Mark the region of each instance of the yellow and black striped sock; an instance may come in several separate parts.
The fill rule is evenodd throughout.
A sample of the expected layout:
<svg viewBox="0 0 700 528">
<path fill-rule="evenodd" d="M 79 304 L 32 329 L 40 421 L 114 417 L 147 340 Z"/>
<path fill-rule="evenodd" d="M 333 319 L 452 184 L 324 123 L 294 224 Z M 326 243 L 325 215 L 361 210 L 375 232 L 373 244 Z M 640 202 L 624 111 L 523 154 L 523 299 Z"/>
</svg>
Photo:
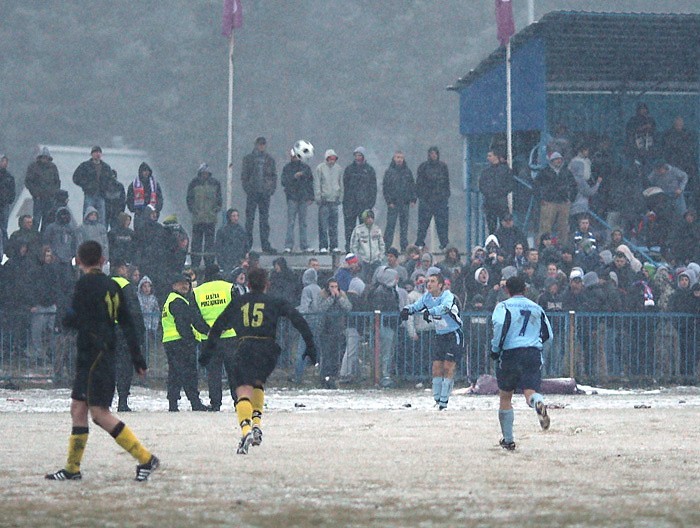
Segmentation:
<svg viewBox="0 0 700 528">
<path fill-rule="evenodd" d="M 250 431 L 252 427 L 252 423 L 253 407 L 250 400 L 244 397 L 237 400 L 235 408 L 243 436 L 247 435 Z"/>
<path fill-rule="evenodd" d="M 87 427 L 73 427 L 69 440 L 69 444 L 67 462 L 65 468 L 67 472 L 76 473 L 80 471 L 80 466 L 88 438 L 89 428 Z"/>
<path fill-rule="evenodd" d="M 252 417 L 252 423 L 257 426 L 261 426 L 262 415 L 264 406 L 264 401 L 265 395 L 263 386 L 256 386 L 253 391 L 253 396 L 251 401 L 253 410 Z"/>
<path fill-rule="evenodd" d="M 138 439 L 130 428 L 125 423 L 120 421 L 110 434 L 115 439 L 116 443 L 138 460 L 139 464 L 146 464 L 151 458 L 151 454 Z"/>
</svg>

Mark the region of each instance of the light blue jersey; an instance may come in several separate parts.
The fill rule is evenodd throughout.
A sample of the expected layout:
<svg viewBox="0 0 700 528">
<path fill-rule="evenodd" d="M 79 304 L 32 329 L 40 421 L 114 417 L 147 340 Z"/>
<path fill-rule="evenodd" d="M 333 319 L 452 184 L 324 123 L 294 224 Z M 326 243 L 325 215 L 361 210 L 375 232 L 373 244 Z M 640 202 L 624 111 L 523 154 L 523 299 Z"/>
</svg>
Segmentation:
<svg viewBox="0 0 700 528">
<path fill-rule="evenodd" d="M 462 329 L 462 321 L 460 317 L 458 304 L 456 298 L 449 290 L 444 290 L 437 299 L 427 292 L 413 304 L 406 306 L 411 314 L 426 311 L 431 315 L 435 330 L 437 334 L 445 334 Z"/>
<path fill-rule="evenodd" d="M 493 332 L 492 351 L 497 352 L 518 348 L 532 347 L 542 350 L 544 342 L 552 337 L 552 329 L 544 311 L 540 306 L 522 295 L 517 295 L 497 304 L 492 315 Z"/>
</svg>

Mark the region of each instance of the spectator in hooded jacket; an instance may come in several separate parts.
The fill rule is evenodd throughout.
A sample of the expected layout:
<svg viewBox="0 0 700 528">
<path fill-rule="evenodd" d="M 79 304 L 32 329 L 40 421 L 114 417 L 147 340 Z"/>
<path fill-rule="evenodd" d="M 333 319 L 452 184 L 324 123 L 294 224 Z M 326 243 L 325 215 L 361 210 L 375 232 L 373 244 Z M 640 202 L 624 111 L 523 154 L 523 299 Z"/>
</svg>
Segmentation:
<svg viewBox="0 0 700 528">
<path fill-rule="evenodd" d="M 159 214 L 163 207 L 163 197 L 160 185 L 153 174 L 151 168 L 146 162 L 142 162 L 139 167 L 137 176 L 127 189 L 126 206 L 134 215 L 134 227 L 135 231 L 140 230 L 149 214 L 146 208 L 150 205 Z"/>
<path fill-rule="evenodd" d="M 318 327 L 318 316 L 321 288 L 317 285 L 318 277 L 316 269 L 310 268 L 305 270 L 302 276 L 302 280 L 303 288 L 299 305 L 297 309 L 300 313 L 304 315 L 313 332 Z M 297 358 L 295 366 L 295 381 L 298 385 L 302 381 L 305 364 L 304 356 L 306 349 L 305 343 L 301 337 L 297 349 Z"/>
<path fill-rule="evenodd" d="M 129 227 L 131 223 L 132 217 L 128 213 L 122 212 L 118 216 L 118 222 L 108 231 L 108 238 L 111 256 L 115 261 L 122 260 L 128 263 L 133 263 L 135 256 L 135 232 Z"/>
<path fill-rule="evenodd" d="M 266 137 L 256 137 L 254 150 L 245 156 L 242 163 L 241 181 L 243 189 L 246 194 L 245 229 L 248 236 L 248 246 L 253 247 L 253 232 L 256 208 L 259 212 L 259 228 L 262 251 L 266 253 L 277 253 L 270 244 L 269 239 L 270 230 L 269 223 L 269 210 L 271 197 L 276 190 L 277 180 L 275 161 L 266 151 L 267 146 Z"/>
<path fill-rule="evenodd" d="M 53 358 L 54 340 L 54 330 L 57 305 L 59 298 L 59 287 L 56 277 L 57 271 L 53 264 L 53 255 L 50 246 L 43 246 L 39 254 L 34 257 L 29 273 L 29 286 L 32 292 L 31 299 L 32 305 L 30 309 L 31 315 L 31 345 L 32 355 L 30 359 L 31 364 L 40 367 Z"/>
<path fill-rule="evenodd" d="M 23 244 L 27 246 L 27 250 L 31 256 L 37 256 L 41 245 L 42 236 L 34 228 L 34 223 L 33 218 L 29 215 L 21 215 L 18 220 L 18 229 L 11 234 L 5 248 L 5 252 L 9 258 L 11 253 L 16 253 L 19 246 Z"/>
<path fill-rule="evenodd" d="M 109 179 L 113 177 L 111 167 L 102 160 L 102 150 L 100 146 L 93 146 L 91 150 L 91 158 L 81 163 L 76 169 L 73 175 L 73 181 L 77 186 L 81 187 L 84 193 L 83 216 L 89 207 L 93 207 L 98 213 L 98 221 L 104 224 L 106 217 L 106 213 L 105 192 Z"/>
<path fill-rule="evenodd" d="M 270 274 L 268 292 L 268 294 L 285 300 L 293 306 L 297 305 L 300 299 L 299 282 L 297 275 L 289 268 L 285 257 L 278 257 L 273 262 L 273 269 Z"/>
<path fill-rule="evenodd" d="M 78 248 L 84 242 L 91 240 L 97 241 L 102 246 L 102 250 L 105 260 L 109 260 L 109 246 L 107 232 L 105 226 L 100 222 L 98 210 L 94 207 L 88 206 L 85 212 L 82 225 L 77 228 L 76 235 Z"/>
<path fill-rule="evenodd" d="M 104 192 L 105 196 L 106 220 L 105 224 L 108 231 L 114 226 L 119 225 L 119 216 L 124 210 L 126 206 L 126 195 L 124 185 L 117 179 L 117 171 L 112 169 L 112 174 L 107 179 Z"/>
<path fill-rule="evenodd" d="M 420 164 L 417 171 L 416 186 L 416 192 L 418 200 L 418 225 L 416 245 L 422 248 L 425 244 L 425 239 L 430 222 L 434 217 L 441 250 L 445 249 L 449 244 L 449 198 L 451 193 L 449 175 L 447 164 L 440 160 L 440 153 L 438 147 L 433 146 L 428 149 L 428 160 Z"/>
<path fill-rule="evenodd" d="M 217 262 L 226 274 L 239 265 L 244 260 L 249 249 L 248 242 L 248 237 L 246 232 L 239 222 L 239 211 L 236 209 L 229 209 L 226 214 L 226 224 L 219 229 L 216 235 L 216 250 Z"/>
<path fill-rule="evenodd" d="M 344 194 L 343 177 L 344 169 L 337 162 L 338 157 L 334 149 L 327 149 L 324 157 L 325 161 L 317 166 L 314 172 L 314 198 L 318 206 L 319 252 L 323 254 L 330 250 L 335 253 L 340 252 L 338 244 L 338 205 L 343 202 Z"/>
<path fill-rule="evenodd" d="M 44 231 L 47 225 L 44 218 L 49 212 L 53 205 L 54 194 L 61 188 L 60 178 L 57 166 L 53 162 L 48 147 L 42 147 L 35 161 L 30 164 L 27 169 L 25 179 L 25 185 L 32 197 L 33 201 L 33 207 L 34 229 Z M 14 184 L 12 190 L 14 196 Z"/>
<path fill-rule="evenodd" d="M 498 240 L 507 262 L 513 259 L 516 244 L 521 244 L 524 249 L 528 247 L 527 238 L 522 230 L 514 225 L 513 214 L 506 212 L 500 218 L 500 226 L 495 231 L 495 236 Z"/>
<path fill-rule="evenodd" d="M 379 310 L 384 314 L 379 331 L 380 335 L 380 362 L 381 374 L 380 387 L 385 388 L 394 387 L 393 372 L 394 354 L 398 323 L 397 312 L 402 308 L 397 289 L 398 275 L 396 271 L 390 268 L 384 267 L 377 276 L 378 283 L 368 296 L 368 305 L 371 310 Z"/>
<path fill-rule="evenodd" d="M 345 351 L 340 368 L 339 379 L 339 383 L 353 383 L 360 375 L 359 352 L 361 323 L 358 317 L 350 315 L 344 334 L 346 339 L 345 346 Z M 352 312 L 365 312 L 369 310 L 365 294 L 365 283 L 358 277 L 353 277 L 350 282 L 346 294 L 351 306 Z"/>
<path fill-rule="evenodd" d="M 589 201 L 598 191 L 602 181 L 602 176 L 598 176 L 595 183 L 591 184 L 592 177 L 591 168 L 591 161 L 589 157 L 590 147 L 586 144 L 582 144 L 578 149 L 577 155 L 569 162 L 568 169 L 573 174 L 577 188 L 577 192 L 574 200 L 570 207 L 569 213 L 571 230 L 575 230 L 578 226 L 579 219 L 589 213 L 590 209 Z"/>
<path fill-rule="evenodd" d="M 353 163 L 346 167 L 343 176 L 343 209 L 346 246 L 346 251 L 351 251 L 351 236 L 360 216 L 365 210 L 371 209 L 375 206 L 377 191 L 377 181 L 375 169 L 366 161 L 366 150 L 360 146 L 353 151 L 354 159 Z"/>
<path fill-rule="evenodd" d="M 8 344 L 13 347 L 16 353 L 24 353 L 27 343 L 27 336 L 29 325 L 30 309 L 32 305 L 32 288 L 30 276 L 30 272 L 33 261 L 38 252 L 30 253 L 26 241 L 19 239 L 17 243 L 12 245 L 7 253 L 8 259 L 0 269 L 1 276 L 0 281 L 4 286 L 0 290 L 0 303 L 3 322 L 5 329 L 11 333 L 3 335 L 10 337 Z"/>
<path fill-rule="evenodd" d="M 312 252 L 307 236 L 307 207 L 314 201 L 313 175 L 310 167 L 292 150 L 290 161 L 283 167 L 281 181 L 286 196 L 287 208 L 287 227 L 284 253 L 291 253 L 294 247 L 294 231 L 296 222 L 298 219 L 299 237 L 299 249 L 304 252 Z"/>
<path fill-rule="evenodd" d="M 212 176 L 207 164 L 203 163 L 199 166 L 196 177 L 189 183 L 186 199 L 188 209 L 192 216 L 192 245 L 191 249 L 192 265 L 196 267 L 200 265 L 203 256 L 205 266 L 213 265 L 215 258 L 214 249 L 215 231 L 217 216 L 222 207 L 222 195 L 220 182 Z"/>
<path fill-rule="evenodd" d="M 345 344 L 342 337 L 346 327 L 346 316 L 352 309 L 352 305 L 346 293 L 340 290 L 336 278 L 330 278 L 319 295 L 319 310 L 322 314 L 319 323 L 319 336 L 321 356 L 321 380 L 323 387 L 331 389 L 335 388 Z"/>
<path fill-rule="evenodd" d="M 384 235 L 385 247 L 391 247 L 393 243 L 397 217 L 400 225 L 400 251 L 405 251 L 408 245 L 408 229 L 409 207 L 416 203 L 415 184 L 413 174 L 406 164 L 404 152 L 396 150 L 389 167 L 385 172 L 382 184 L 382 192 L 387 205 L 387 223 Z"/>
<path fill-rule="evenodd" d="M 0 230 L 2 230 L 1 236 L 7 239 L 7 233 L 10 209 L 16 198 L 15 179 L 11 173 L 7 170 L 9 163 L 9 158 L 3 154 L 0 157 Z"/>
<path fill-rule="evenodd" d="M 482 194 L 484 198 L 483 207 L 489 235 L 495 233 L 499 225 L 499 221 L 503 222 L 504 218 L 509 214 L 512 219 L 511 210 L 508 203 L 508 195 L 514 191 L 514 181 L 511 170 L 508 165 L 501 160 L 506 157 L 492 150 L 487 153 L 487 160 L 489 164 L 482 172 L 479 181 L 479 190 Z M 502 238 L 497 235 L 499 240 Z"/>
<path fill-rule="evenodd" d="M 171 243 L 170 237 L 162 224 L 158 222 L 158 211 L 150 203 L 143 214 L 142 227 L 135 234 L 135 242 L 139 267 L 142 276 L 148 275 L 152 280 L 155 295 L 163 302 L 168 294 L 171 286 L 168 282 L 168 272 L 165 264 L 167 257 L 167 250 Z"/>
<path fill-rule="evenodd" d="M 352 233 L 350 244 L 350 249 L 360 260 L 365 278 L 371 278 L 375 268 L 383 262 L 385 257 L 385 250 L 384 239 L 382 235 L 381 230 L 374 222 L 374 213 L 371 209 L 367 209 L 360 216 L 362 223 L 355 227 Z"/>
</svg>

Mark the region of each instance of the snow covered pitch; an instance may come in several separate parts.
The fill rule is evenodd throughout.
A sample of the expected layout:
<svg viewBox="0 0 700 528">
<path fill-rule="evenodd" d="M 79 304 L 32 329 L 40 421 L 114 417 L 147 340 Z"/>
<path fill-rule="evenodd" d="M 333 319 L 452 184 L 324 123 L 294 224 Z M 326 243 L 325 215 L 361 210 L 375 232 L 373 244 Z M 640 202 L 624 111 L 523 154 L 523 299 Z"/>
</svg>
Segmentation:
<svg viewBox="0 0 700 528">
<path fill-rule="evenodd" d="M 694 388 L 572 396 L 550 396 L 552 429 L 542 433 L 534 413 L 517 397 L 515 430 L 517 450 L 511 453 L 498 448 L 497 396 L 454 395 L 446 412 L 434 410 L 431 395 L 424 390 L 398 391 L 268 391 L 264 443 L 245 456 L 234 454 L 239 434 L 229 398 L 221 413 L 168 412 L 164 392 L 137 387 L 130 404 L 137 411 L 122 416 L 144 442 L 162 459 L 161 469 L 146 483 L 133 482 L 135 463 L 107 434 L 92 425 L 80 482 L 47 482 L 42 475 L 63 466 L 70 427 L 68 390 L 0 390 L 0 526 L 210 526 L 303 527 L 584 526 L 700 526 L 700 389 Z"/>
</svg>

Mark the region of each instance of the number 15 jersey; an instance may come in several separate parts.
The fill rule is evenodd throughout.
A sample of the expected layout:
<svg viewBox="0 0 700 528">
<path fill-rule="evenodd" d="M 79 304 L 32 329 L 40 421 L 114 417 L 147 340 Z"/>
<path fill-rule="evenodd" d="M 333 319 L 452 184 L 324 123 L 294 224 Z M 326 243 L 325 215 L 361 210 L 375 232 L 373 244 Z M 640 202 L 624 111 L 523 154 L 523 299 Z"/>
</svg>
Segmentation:
<svg viewBox="0 0 700 528">
<path fill-rule="evenodd" d="M 522 295 L 517 295 L 497 304 L 492 315 L 493 332 L 492 351 L 497 352 L 518 348 L 535 348 L 542 350 L 544 342 L 551 338 L 552 334 L 551 326 L 543 309 L 537 304 Z"/>
<path fill-rule="evenodd" d="M 236 331 L 236 335 L 241 338 L 246 337 L 269 338 L 274 339 L 276 335 L 277 324 L 280 317 L 287 317 L 304 338 L 306 342 L 313 342 L 313 336 L 307 323 L 301 314 L 287 301 L 261 293 L 250 292 L 233 299 L 216 320 L 209 333 L 209 339 L 218 339 L 223 331 L 232 328 Z"/>
</svg>

